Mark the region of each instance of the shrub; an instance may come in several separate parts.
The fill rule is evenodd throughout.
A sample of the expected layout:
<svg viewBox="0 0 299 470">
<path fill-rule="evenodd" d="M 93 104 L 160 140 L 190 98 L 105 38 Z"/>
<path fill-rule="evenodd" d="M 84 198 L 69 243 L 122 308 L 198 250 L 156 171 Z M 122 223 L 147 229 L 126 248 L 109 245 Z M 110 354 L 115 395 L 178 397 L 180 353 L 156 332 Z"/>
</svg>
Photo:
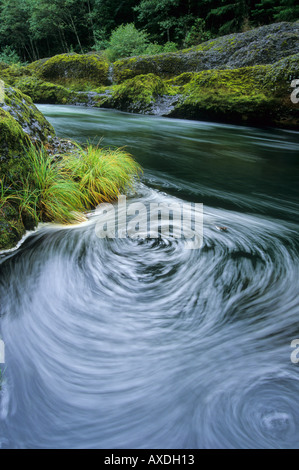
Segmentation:
<svg viewBox="0 0 299 470">
<path fill-rule="evenodd" d="M 155 55 L 161 53 L 163 53 L 163 46 L 159 44 L 156 42 L 152 43 L 150 43 L 147 47 L 144 52 L 144 55 Z"/>
<path fill-rule="evenodd" d="M 165 43 L 163 47 L 163 51 L 161 52 L 166 53 L 168 53 L 177 51 L 178 47 L 177 49 L 177 44 L 173 42 L 169 41 Z"/>
<path fill-rule="evenodd" d="M 146 32 L 137 30 L 133 23 L 130 24 L 122 25 L 115 29 L 112 33 L 110 39 L 108 52 L 108 56 L 111 61 L 114 61 L 121 58 L 144 53 L 149 43 L 148 35 Z"/>
<path fill-rule="evenodd" d="M 96 30 L 94 33 L 94 38 L 95 42 L 94 49 L 97 51 L 103 51 L 109 48 L 109 42 L 106 38 L 106 36 L 103 31 L 99 30 Z"/>
<path fill-rule="evenodd" d="M 6 46 L 1 50 L 0 55 L 0 62 L 11 65 L 21 63 L 20 58 L 15 50 L 10 46 Z"/>
<path fill-rule="evenodd" d="M 205 21 L 201 18 L 197 18 L 194 24 L 189 31 L 186 36 L 184 41 L 184 45 L 185 47 L 189 47 L 197 45 L 201 43 L 209 40 L 212 36 L 210 32 L 211 31 L 206 31 L 205 26 Z"/>
</svg>

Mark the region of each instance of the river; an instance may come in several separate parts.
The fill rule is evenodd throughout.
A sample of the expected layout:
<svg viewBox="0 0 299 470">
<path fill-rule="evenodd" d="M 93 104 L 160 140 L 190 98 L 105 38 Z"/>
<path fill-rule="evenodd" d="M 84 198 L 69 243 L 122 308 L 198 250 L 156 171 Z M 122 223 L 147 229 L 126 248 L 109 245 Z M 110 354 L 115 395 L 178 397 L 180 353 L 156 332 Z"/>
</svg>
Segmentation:
<svg viewBox="0 0 299 470">
<path fill-rule="evenodd" d="M 40 109 L 54 126 L 59 136 L 83 142 L 89 141 L 106 146 L 126 146 L 145 170 L 132 198 L 145 203 L 156 202 L 204 203 L 203 244 L 200 249 L 186 249 L 184 241 L 165 235 L 158 239 L 99 239 L 95 229 L 100 217 L 96 210 L 85 224 L 69 227 L 43 225 L 16 250 L 0 256 L 0 336 L 4 340 L 6 357 L 0 403 L 0 448 L 299 448 L 299 365 L 291 361 L 291 341 L 299 337 L 299 236 L 299 133 L 275 129 L 264 129 L 128 114 L 115 111 L 66 106 L 39 105 Z"/>
</svg>

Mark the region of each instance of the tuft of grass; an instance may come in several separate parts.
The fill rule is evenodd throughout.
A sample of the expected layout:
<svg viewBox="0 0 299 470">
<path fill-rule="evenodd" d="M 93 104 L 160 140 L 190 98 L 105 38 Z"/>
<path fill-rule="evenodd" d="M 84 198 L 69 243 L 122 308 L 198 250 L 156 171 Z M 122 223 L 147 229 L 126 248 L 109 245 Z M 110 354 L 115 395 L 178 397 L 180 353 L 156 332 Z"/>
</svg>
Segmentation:
<svg viewBox="0 0 299 470">
<path fill-rule="evenodd" d="M 36 146 L 32 144 L 26 151 L 26 159 L 29 169 L 27 174 L 20 177 L 19 181 L 7 182 L 0 180 L 0 210 L 8 203 L 12 204 L 19 211 L 20 217 L 24 224 L 28 223 L 35 225 L 40 221 L 54 221 L 60 223 L 72 223 L 80 220 L 79 214 L 94 207 L 102 202 L 111 202 L 117 199 L 118 195 L 133 187 L 134 179 L 141 173 L 141 168 L 130 155 L 121 149 L 113 150 L 101 149 L 97 146 L 88 145 L 86 150 L 77 144 L 74 151 L 54 159 L 48 153 L 44 146 Z"/>
<path fill-rule="evenodd" d="M 134 178 L 139 176 L 141 172 L 141 168 L 135 160 L 126 152 L 122 149 L 110 150 L 112 149 L 102 149 L 97 146 L 88 145 L 86 150 L 77 144 L 75 153 L 63 157 L 62 165 L 63 170 L 73 179 L 79 183 L 80 190 L 89 201 L 92 207 L 102 202 L 111 202 L 117 199 L 120 193 L 126 191 L 133 186 Z"/>
<path fill-rule="evenodd" d="M 5 179 L 0 179 L 0 209 L 8 202 L 14 199 L 14 197 L 11 190 L 11 186 L 8 186 L 5 181 Z"/>
<path fill-rule="evenodd" d="M 52 221 L 63 223 L 72 223 L 75 219 L 75 212 L 79 212 L 84 210 L 84 196 L 80 191 L 78 183 L 69 178 L 65 178 L 65 174 L 61 170 L 57 162 L 52 160 L 46 151 L 44 147 L 37 148 L 31 144 L 26 156 L 30 167 L 30 171 L 26 177 L 22 181 L 22 188 L 20 192 L 20 212 L 27 214 L 34 218 L 35 220 Z"/>
</svg>

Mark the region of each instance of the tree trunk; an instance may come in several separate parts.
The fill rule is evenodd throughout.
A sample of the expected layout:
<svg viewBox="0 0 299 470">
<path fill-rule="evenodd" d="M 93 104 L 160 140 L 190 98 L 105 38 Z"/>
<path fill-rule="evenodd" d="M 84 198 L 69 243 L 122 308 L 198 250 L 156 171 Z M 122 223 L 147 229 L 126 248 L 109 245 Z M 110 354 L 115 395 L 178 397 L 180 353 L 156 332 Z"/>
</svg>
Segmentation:
<svg viewBox="0 0 299 470">
<path fill-rule="evenodd" d="M 73 20 L 73 18 L 71 14 L 70 17 L 69 15 L 71 21 L 72 27 L 73 30 L 76 36 L 78 44 L 80 48 L 82 55 L 83 53 L 83 51 L 82 47 L 78 33 L 77 29 Z"/>
</svg>

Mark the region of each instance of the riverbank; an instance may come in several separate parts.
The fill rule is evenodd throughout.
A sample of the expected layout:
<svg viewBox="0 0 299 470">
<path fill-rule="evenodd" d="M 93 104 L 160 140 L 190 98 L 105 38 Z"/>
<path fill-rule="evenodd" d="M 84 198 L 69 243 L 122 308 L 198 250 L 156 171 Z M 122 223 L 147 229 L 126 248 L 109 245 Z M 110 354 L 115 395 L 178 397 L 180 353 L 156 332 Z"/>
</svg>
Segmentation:
<svg viewBox="0 0 299 470">
<path fill-rule="evenodd" d="M 104 53 L 74 54 L 64 54 L 35 62 L 25 67 L 0 67 L 0 78 L 19 89 L 32 98 L 34 102 L 48 104 L 71 104 L 114 109 L 135 113 L 230 123 L 269 126 L 299 130 L 299 111 L 298 104 L 291 101 L 292 81 L 299 77 L 299 23 L 290 23 L 284 22 L 257 28 L 243 33 L 233 34 L 208 41 L 195 47 L 176 52 L 149 56 L 132 57 L 109 63 Z"/>
<path fill-rule="evenodd" d="M 268 126 L 299 130 L 299 107 L 296 100 L 291 100 L 295 80 L 299 78 L 299 23 L 288 23 L 284 22 L 261 27 L 242 33 L 221 37 L 182 51 L 151 56 L 142 56 L 119 60 L 111 64 L 103 53 L 75 54 L 64 54 L 35 62 L 26 66 L 0 64 L 0 79 L 4 81 L 5 98 L 0 107 L 0 145 L 1 157 L 0 180 L 0 249 L 12 248 L 28 228 L 32 229 L 40 220 L 72 221 L 71 214 L 90 209 L 101 202 L 115 198 L 141 171 L 133 159 L 122 151 L 117 153 L 117 174 L 110 178 L 108 169 L 104 178 L 97 161 L 103 157 L 115 164 L 115 154 L 90 147 L 87 151 L 67 148 L 56 139 L 54 129 L 33 103 L 66 104 L 113 109 L 134 113 L 259 126 Z M 65 159 L 73 157 L 74 151 L 82 164 L 80 175 L 71 173 L 69 163 L 64 167 Z M 109 181 L 108 187 L 97 187 L 96 179 L 106 183 L 106 177 Z M 27 176 L 41 173 L 43 183 Z M 83 178 L 83 173 L 94 173 L 93 179 Z M 68 191 L 75 197 L 68 200 L 65 195 Z"/>
<path fill-rule="evenodd" d="M 105 150 L 91 145 L 83 148 L 69 141 L 62 141 L 56 137 L 54 129 L 37 108 L 29 97 L 13 87 L 6 86 L 4 90 L 4 101 L 0 107 L 0 143 L 1 155 L 0 178 L 0 250 L 10 249 L 15 246 L 27 230 L 32 230 L 40 222 L 72 223 L 82 219 L 82 213 L 91 209 L 100 203 L 115 200 L 120 192 L 124 192 L 133 185 L 133 180 L 141 171 L 139 166 L 128 153 L 122 150 Z"/>
</svg>

